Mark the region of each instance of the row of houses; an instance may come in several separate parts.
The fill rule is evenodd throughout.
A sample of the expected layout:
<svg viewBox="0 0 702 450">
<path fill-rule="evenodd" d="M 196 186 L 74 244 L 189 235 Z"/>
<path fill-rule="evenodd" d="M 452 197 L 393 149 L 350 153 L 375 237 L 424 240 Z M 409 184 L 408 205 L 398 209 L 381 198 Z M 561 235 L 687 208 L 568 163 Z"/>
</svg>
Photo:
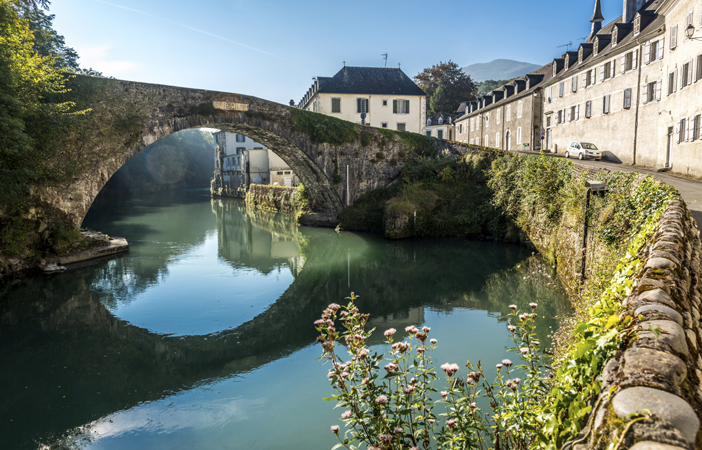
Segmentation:
<svg viewBox="0 0 702 450">
<path fill-rule="evenodd" d="M 525 149 L 563 152 L 572 141 L 592 142 L 605 151 L 607 158 L 625 163 L 670 169 L 695 176 L 702 176 L 702 119 L 702 32 L 702 0 L 624 0 L 623 15 L 605 26 L 600 0 L 596 0 L 590 37 L 574 51 L 567 52 L 552 62 L 471 102 L 466 102 L 454 124 L 456 141 L 508 150 Z"/>
</svg>

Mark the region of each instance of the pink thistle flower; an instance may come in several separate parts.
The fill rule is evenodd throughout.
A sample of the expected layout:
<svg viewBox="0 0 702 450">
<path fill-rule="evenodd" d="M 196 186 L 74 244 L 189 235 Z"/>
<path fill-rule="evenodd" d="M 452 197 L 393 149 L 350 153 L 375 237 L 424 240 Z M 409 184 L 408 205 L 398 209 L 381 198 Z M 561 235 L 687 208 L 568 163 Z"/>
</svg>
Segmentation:
<svg viewBox="0 0 702 450">
<path fill-rule="evenodd" d="M 509 307 L 512 311 L 516 311 L 517 307 L 516 305 L 512 304 L 513 305 L 509 305 Z"/>
<path fill-rule="evenodd" d="M 529 349 L 527 348 L 520 348 L 521 355 L 522 353 L 523 355 L 528 353 L 529 351 Z"/>
<path fill-rule="evenodd" d="M 333 378 L 335 374 L 335 372 L 330 370 L 328 373 L 328 378 Z"/>
<path fill-rule="evenodd" d="M 389 442 L 392 440 L 392 436 L 390 435 L 383 434 L 379 436 L 379 439 L 383 442 Z"/>
<path fill-rule="evenodd" d="M 406 394 L 408 394 L 414 391 L 415 390 L 414 386 L 410 385 L 403 389 L 403 392 Z"/>
<path fill-rule="evenodd" d="M 503 359 L 501 362 L 504 366 L 509 367 L 513 364 L 511 360 L 507 359 Z"/>
<path fill-rule="evenodd" d="M 369 384 L 367 383 L 371 380 L 367 377 L 365 377 L 364 379 L 363 377 L 362 384 Z"/>
<path fill-rule="evenodd" d="M 343 412 L 341 416 L 342 419 L 346 419 L 352 416 L 352 411 L 350 410 L 346 410 L 348 411 Z"/>
<path fill-rule="evenodd" d="M 472 385 L 474 383 L 474 379 L 472 377 L 468 377 L 467 380 L 467 384 Z"/>
<path fill-rule="evenodd" d="M 436 345 L 437 341 L 438 343 L 437 339 L 431 339 L 430 342 L 432 345 Z"/>
<path fill-rule="evenodd" d="M 347 317 L 349 315 L 347 311 L 343 311 L 339 313 L 340 317 Z"/>
<path fill-rule="evenodd" d="M 446 398 L 448 394 L 448 392 L 446 391 L 441 391 L 441 393 L 440 393 L 442 398 Z"/>
<path fill-rule="evenodd" d="M 453 429 L 454 425 L 455 425 L 456 421 L 455 419 L 451 419 L 447 421 L 446 424 L 450 429 Z"/>
<path fill-rule="evenodd" d="M 348 377 L 349 375 L 349 373 L 347 372 L 342 372 L 341 374 L 341 378 L 345 378 L 344 379 Z"/>
<path fill-rule="evenodd" d="M 417 348 L 417 352 L 420 354 L 424 353 L 426 350 L 426 349 L 422 347 L 418 347 L 420 348 Z"/>
<path fill-rule="evenodd" d="M 384 368 L 388 373 L 395 372 L 399 370 L 399 365 L 395 363 L 390 363 L 386 365 L 385 364 Z"/>
<path fill-rule="evenodd" d="M 397 330 L 393 328 L 390 328 L 384 332 L 384 334 L 386 337 L 390 337 L 394 335 L 395 334 Z"/>
<path fill-rule="evenodd" d="M 425 326 L 422 328 L 423 332 L 428 333 L 430 332 L 431 328 L 426 326 Z"/>
<path fill-rule="evenodd" d="M 319 326 L 323 325 L 325 322 L 324 320 L 320 319 L 319 319 L 314 322 L 314 325 Z"/>
<path fill-rule="evenodd" d="M 472 409 L 476 409 L 477 407 L 477 403 L 474 402 L 470 404 L 470 406 Z"/>
<path fill-rule="evenodd" d="M 452 364 L 446 363 L 441 366 L 442 371 L 443 370 L 450 377 L 459 370 L 459 366 L 456 364 Z"/>
<path fill-rule="evenodd" d="M 383 395 L 381 395 L 376 398 L 376 403 L 383 405 L 387 404 L 387 396 Z"/>
<path fill-rule="evenodd" d="M 504 366 L 500 363 L 499 363 L 495 365 L 497 366 L 496 367 L 498 371 Z"/>
<path fill-rule="evenodd" d="M 532 303 L 534 302 L 530 303 L 529 304 L 529 305 L 532 309 L 533 310 L 537 307 L 537 303 Z"/>
<path fill-rule="evenodd" d="M 329 327 L 330 325 L 330 327 L 334 325 L 333 321 L 329 319 L 326 322 Z"/>
<path fill-rule="evenodd" d="M 397 434 L 402 434 L 403 432 L 403 428 L 399 427 L 395 427 L 397 428 L 394 428 L 394 433 Z"/>
<path fill-rule="evenodd" d="M 435 419 L 428 419 L 428 422 L 431 424 L 435 423 Z"/>
<path fill-rule="evenodd" d="M 333 311 L 338 311 L 336 310 L 340 309 L 340 305 L 336 304 L 337 303 L 333 303 L 329 305 L 328 308 L 329 309 Z"/>
<path fill-rule="evenodd" d="M 516 326 L 512 325 L 510 325 L 507 327 L 509 331 L 513 334 L 516 330 Z"/>
<path fill-rule="evenodd" d="M 339 426 L 335 425 L 333 426 L 331 426 L 331 430 L 334 434 L 338 434 L 339 432 Z"/>
<path fill-rule="evenodd" d="M 419 331 L 416 327 L 417 326 L 412 325 L 405 328 L 406 333 L 415 334 Z"/>
<path fill-rule="evenodd" d="M 365 348 L 360 349 L 357 354 L 358 358 L 365 358 L 370 352 L 370 350 L 364 347 Z"/>
</svg>

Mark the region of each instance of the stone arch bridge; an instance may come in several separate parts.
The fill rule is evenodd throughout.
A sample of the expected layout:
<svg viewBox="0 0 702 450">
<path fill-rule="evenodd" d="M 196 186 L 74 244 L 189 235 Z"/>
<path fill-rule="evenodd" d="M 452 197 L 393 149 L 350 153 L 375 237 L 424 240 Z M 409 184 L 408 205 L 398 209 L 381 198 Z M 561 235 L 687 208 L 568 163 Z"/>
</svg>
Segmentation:
<svg viewBox="0 0 702 450">
<path fill-rule="evenodd" d="M 426 154 L 455 145 L 414 134 L 361 126 L 330 117 L 293 108 L 247 95 L 81 76 L 69 81 L 70 94 L 80 110 L 88 111 L 81 120 L 82 124 L 67 144 L 70 153 L 79 155 L 87 166 L 69 187 L 44 189 L 41 194 L 44 199 L 68 215 L 75 226 L 79 226 L 95 198 L 110 177 L 134 155 L 157 140 L 184 129 L 204 127 L 216 128 L 245 135 L 266 146 L 280 156 L 297 174 L 309 192 L 311 209 L 329 223 L 334 222 L 338 213 L 365 192 L 387 185 L 397 178 L 403 165 L 416 154 Z M 466 146 L 457 151 L 468 151 Z"/>
</svg>

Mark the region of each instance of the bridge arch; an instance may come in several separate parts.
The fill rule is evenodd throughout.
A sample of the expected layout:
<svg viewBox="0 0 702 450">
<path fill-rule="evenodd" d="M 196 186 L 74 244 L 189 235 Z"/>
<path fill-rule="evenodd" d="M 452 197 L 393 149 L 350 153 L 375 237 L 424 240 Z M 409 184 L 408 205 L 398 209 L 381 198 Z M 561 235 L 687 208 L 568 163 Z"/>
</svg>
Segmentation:
<svg viewBox="0 0 702 450">
<path fill-rule="evenodd" d="M 142 149 L 167 135 L 190 128 L 216 128 L 245 135 L 269 148 L 283 159 L 299 177 L 309 193 L 311 210 L 329 216 L 333 221 L 340 211 L 364 193 L 387 185 L 397 179 L 404 164 L 415 155 L 450 147 L 462 152 L 469 150 L 456 144 L 409 133 L 400 133 L 363 126 L 246 95 L 82 76 L 76 76 L 68 85 L 79 109 L 88 111 L 73 137 L 64 143 L 69 155 L 72 149 L 84 159 L 86 168 L 69 186 L 42 189 L 39 193 L 44 200 L 66 214 L 75 227 L 79 226 L 97 195 L 113 174 Z"/>
</svg>

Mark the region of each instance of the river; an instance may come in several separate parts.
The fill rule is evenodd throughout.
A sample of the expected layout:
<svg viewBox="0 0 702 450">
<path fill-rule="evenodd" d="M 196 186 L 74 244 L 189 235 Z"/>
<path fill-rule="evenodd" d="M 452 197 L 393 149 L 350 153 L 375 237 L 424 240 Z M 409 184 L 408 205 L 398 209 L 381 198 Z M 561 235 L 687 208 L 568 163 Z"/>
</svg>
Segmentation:
<svg viewBox="0 0 702 450">
<path fill-rule="evenodd" d="M 340 411 L 321 398 L 334 394 L 326 378 L 327 368 L 315 360 L 321 352 L 312 323 L 328 303 L 341 303 L 352 290 L 359 296 L 358 309 L 371 315 L 371 325 L 378 328 L 371 344 L 383 352 L 382 331 L 388 327 L 429 326 L 440 345 L 434 353 L 435 364 L 483 360 L 490 378 L 495 363 L 507 356 L 509 304 L 516 303 L 525 311 L 529 302 L 537 301 L 542 342 L 557 324 L 556 316 L 567 311 L 568 303 L 542 259 L 524 247 L 501 243 L 450 239 L 391 242 L 373 235 L 296 227 L 292 217 L 248 210 L 240 200 L 210 199 L 208 191 L 199 190 L 148 196 L 133 199 L 97 198 L 82 226 L 128 238 L 129 254 L 79 265 L 57 275 L 29 277 L 0 290 L 0 380 L 3 390 L 0 412 L 0 449 L 210 450 L 219 449 L 330 449 L 336 442 L 329 425 L 340 424 Z"/>
</svg>

